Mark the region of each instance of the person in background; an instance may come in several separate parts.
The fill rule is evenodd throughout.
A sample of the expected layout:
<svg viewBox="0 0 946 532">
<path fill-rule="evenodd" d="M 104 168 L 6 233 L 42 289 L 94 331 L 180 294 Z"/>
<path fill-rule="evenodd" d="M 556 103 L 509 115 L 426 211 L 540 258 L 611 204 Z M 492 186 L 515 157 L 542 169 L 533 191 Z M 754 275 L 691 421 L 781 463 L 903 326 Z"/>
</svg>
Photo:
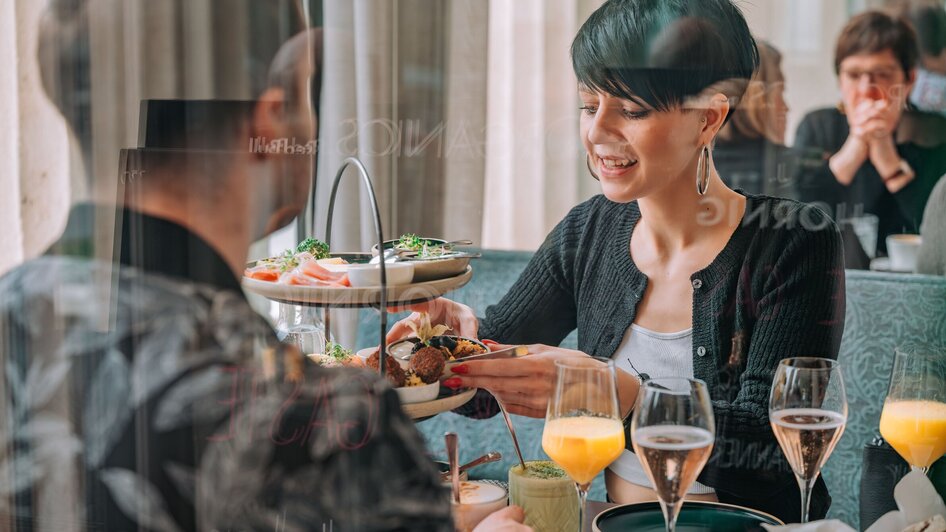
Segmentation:
<svg viewBox="0 0 946 532">
<path fill-rule="evenodd" d="M 106 196 L 73 208 L 64 236 L 48 252 L 0 278 L 0 350 L 5 361 L 0 397 L 6 422 L 0 436 L 0 529 L 97 530 L 454 530 L 448 495 L 415 427 L 402 410 L 394 390 L 379 376 L 358 369 L 323 369 L 304 362 L 301 352 L 277 342 L 273 330 L 248 304 L 239 284 L 250 243 L 285 225 L 303 209 L 309 187 L 311 154 L 286 164 L 288 155 L 246 150 L 247 140 L 256 137 L 314 140 L 313 102 L 301 103 L 310 94 L 292 87 L 304 87 L 321 61 L 314 56 L 308 61 L 287 61 L 300 67 L 285 86 L 255 79 L 257 91 L 251 102 L 186 102 L 180 105 L 194 114 L 148 114 L 149 140 L 162 148 L 126 151 L 123 182 L 125 206 Z M 112 7 L 97 1 L 53 0 L 39 31 L 45 89 L 77 135 L 87 134 L 89 72 L 75 67 L 87 59 L 89 6 Z M 258 2 L 255 41 L 278 38 L 290 13 L 278 11 L 283 2 Z M 88 221 L 108 215 L 118 223 L 114 254 L 97 259 Z M 479 530 L 526 531 L 521 510 L 512 506 L 487 518 Z M 290 52 L 311 49 L 296 39 Z M 85 149 L 96 144 L 88 135 L 80 140 Z"/>
<path fill-rule="evenodd" d="M 715 146 L 714 159 L 721 177 L 728 186 L 741 189 L 749 193 L 787 196 L 795 193 L 791 185 L 790 153 L 785 147 L 786 116 L 789 110 L 784 98 L 785 81 L 781 68 L 781 54 L 769 44 L 763 41 L 758 41 L 760 63 L 747 88 L 744 97 L 732 113 L 730 120 L 719 132 Z"/>
<path fill-rule="evenodd" d="M 878 252 L 886 252 L 885 237 L 892 234 L 918 232 L 926 202 L 935 183 L 946 171 L 946 139 L 926 139 L 930 144 L 915 136 L 908 136 L 904 126 L 910 123 L 913 112 L 907 109 L 907 99 L 916 77 L 917 47 L 914 31 L 907 23 L 883 12 L 869 11 L 853 17 L 841 32 L 836 45 L 835 62 L 842 98 L 839 107 L 816 110 L 805 116 L 797 130 L 794 147 L 800 159 L 795 180 L 800 201 L 816 203 L 839 220 L 869 214 L 878 216 Z"/>
<path fill-rule="evenodd" d="M 946 117 L 946 8 L 940 0 L 895 0 L 890 5 L 891 13 L 908 21 L 917 33 L 919 60 L 916 82 L 910 96 L 910 101 L 918 110 Z"/>
<path fill-rule="evenodd" d="M 922 242 L 918 252 L 916 272 L 921 274 L 946 275 L 946 175 L 938 182 L 931 195 L 925 210 L 921 230 Z"/>
</svg>

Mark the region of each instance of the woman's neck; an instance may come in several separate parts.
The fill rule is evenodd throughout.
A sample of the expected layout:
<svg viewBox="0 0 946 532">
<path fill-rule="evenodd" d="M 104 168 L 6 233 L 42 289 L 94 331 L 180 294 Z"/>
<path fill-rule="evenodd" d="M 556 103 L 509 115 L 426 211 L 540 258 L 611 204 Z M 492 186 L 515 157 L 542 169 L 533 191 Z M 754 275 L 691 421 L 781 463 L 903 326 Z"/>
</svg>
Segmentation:
<svg viewBox="0 0 946 532">
<path fill-rule="evenodd" d="M 667 253 L 679 252 L 706 240 L 707 235 L 730 235 L 740 222 L 745 211 L 746 197 L 730 189 L 723 182 L 713 167 L 705 195 L 697 194 L 695 177 L 684 185 L 685 179 L 677 179 L 675 185 L 666 187 L 659 192 L 638 200 L 641 216 L 639 227 L 658 250 Z"/>
</svg>

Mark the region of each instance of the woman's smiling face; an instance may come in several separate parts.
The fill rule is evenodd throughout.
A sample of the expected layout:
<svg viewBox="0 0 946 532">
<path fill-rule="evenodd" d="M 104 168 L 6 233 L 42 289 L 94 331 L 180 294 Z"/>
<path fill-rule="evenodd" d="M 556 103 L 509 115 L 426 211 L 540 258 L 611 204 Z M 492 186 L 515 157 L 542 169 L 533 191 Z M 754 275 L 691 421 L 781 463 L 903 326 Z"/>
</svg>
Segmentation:
<svg viewBox="0 0 946 532">
<path fill-rule="evenodd" d="M 624 99 L 580 87 L 579 92 L 582 101 L 581 128 L 582 141 L 589 157 L 589 163 L 599 177 L 604 195 L 612 201 L 624 203 L 640 199 L 669 187 L 676 187 L 685 176 L 689 182 L 695 183 L 695 169 L 701 147 L 700 137 L 704 124 L 704 114 L 676 108 L 666 111 L 658 111 L 639 102 Z"/>
</svg>

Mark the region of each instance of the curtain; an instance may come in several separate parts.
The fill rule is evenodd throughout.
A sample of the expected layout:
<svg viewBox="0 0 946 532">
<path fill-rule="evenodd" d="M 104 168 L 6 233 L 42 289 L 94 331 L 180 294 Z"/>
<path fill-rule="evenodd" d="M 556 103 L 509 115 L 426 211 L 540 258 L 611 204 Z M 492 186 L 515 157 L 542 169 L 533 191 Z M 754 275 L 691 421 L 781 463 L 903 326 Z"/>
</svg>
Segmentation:
<svg viewBox="0 0 946 532">
<path fill-rule="evenodd" d="M 480 0 L 327 0 L 324 4 L 325 60 L 320 117 L 319 159 L 313 224 L 315 235 L 323 235 L 332 180 L 345 157 L 355 156 L 365 163 L 378 198 L 386 239 L 408 232 L 438 237 L 449 232 L 461 238 L 478 238 L 478 234 L 468 235 L 470 226 L 478 232 L 480 214 L 478 198 L 482 192 L 486 62 L 486 5 Z M 356 177 L 345 177 L 339 190 L 332 236 L 333 249 L 367 250 L 377 239 L 365 193 Z M 470 200 L 461 206 L 454 203 L 456 197 Z"/>
<path fill-rule="evenodd" d="M 549 231 L 572 207 L 599 190 L 585 168 L 584 151 L 579 140 L 577 84 L 570 64 L 569 47 L 581 23 L 602 0 L 492 0 L 489 23 L 489 62 L 486 166 L 483 226 L 483 246 L 490 248 L 535 250 Z"/>
<path fill-rule="evenodd" d="M 0 133 L 0 184 L 0 224 L 4 229 L 0 234 L 0 275 L 26 258 L 39 254 L 54 241 L 64 224 L 72 188 L 70 184 L 70 146 L 63 120 L 42 91 L 36 51 L 39 19 L 46 5 L 46 0 L 27 2 L 3 2 L 0 6 L 0 62 L 17 68 L 4 68 L 0 75 Z"/>
<path fill-rule="evenodd" d="M 336 172 L 346 157 L 357 156 L 366 166 L 378 201 L 385 238 L 394 238 L 408 232 L 434 237 L 479 239 L 483 185 L 486 91 L 486 11 L 482 0 L 325 0 L 324 5 L 325 48 L 323 86 L 319 117 L 319 155 L 313 215 L 308 221 L 317 237 L 324 235 L 330 194 Z M 365 251 L 378 241 L 368 197 L 357 175 L 344 176 L 335 203 L 331 242 L 333 250 Z M 357 312 L 332 311 L 333 336 L 344 345 L 354 345 L 357 329 Z"/>
<path fill-rule="evenodd" d="M 7 117 L 10 123 L 0 124 L 0 150 L 5 156 L 0 158 L 0 190 L 5 191 L 0 196 L 0 227 L 5 227 L 6 231 L 0 231 L 0 274 L 22 261 L 23 254 L 22 233 L 20 214 L 20 182 L 18 142 L 19 138 L 18 81 L 17 69 L 6 68 L 0 70 L 0 116 Z M 11 65 L 17 64 L 16 8 L 12 2 L 2 2 L 0 6 L 0 64 Z"/>
</svg>

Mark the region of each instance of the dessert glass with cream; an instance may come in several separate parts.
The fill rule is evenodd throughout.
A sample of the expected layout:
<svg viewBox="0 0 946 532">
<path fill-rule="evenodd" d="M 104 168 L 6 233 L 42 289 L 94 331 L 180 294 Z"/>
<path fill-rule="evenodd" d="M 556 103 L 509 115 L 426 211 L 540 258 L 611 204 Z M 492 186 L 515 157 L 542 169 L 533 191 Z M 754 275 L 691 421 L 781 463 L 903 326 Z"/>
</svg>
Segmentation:
<svg viewBox="0 0 946 532">
<path fill-rule="evenodd" d="M 455 527 L 458 532 L 470 532 L 483 520 L 490 514 L 507 506 L 507 493 L 505 489 L 497 485 L 482 481 L 462 481 L 460 485 L 460 504 L 453 503 L 453 514 Z"/>
</svg>

